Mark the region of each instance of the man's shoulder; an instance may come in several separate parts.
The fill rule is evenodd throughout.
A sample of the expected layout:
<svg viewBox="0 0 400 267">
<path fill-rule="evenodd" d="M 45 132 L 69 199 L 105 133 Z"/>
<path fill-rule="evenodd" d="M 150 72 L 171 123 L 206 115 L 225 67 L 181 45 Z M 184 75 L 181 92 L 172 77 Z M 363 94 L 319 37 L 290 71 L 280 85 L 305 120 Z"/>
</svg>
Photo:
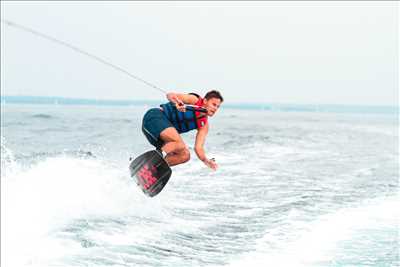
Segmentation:
<svg viewBox="0 0 400 267">
<path fill-rule="evenodd" d="M 202 127 L 197 128 L 197 131 L 208 131 L 209 127 L 209 123 L 208 120 L 205 120 L 200 122 L 201 126 Z"/>
<path fill-rule="evenodd" d="M 196 98 L 201 98 L 199 97 L 201 96 L 196 93 L 192 93 L 194 92 L 188 94 L 191 95 L 198 97 Z"/>
<path fill-rule="evenodd" d="M 195 103 L 199 100 L 200 96 L 197 94 L 193 93 L 189 93 L 188 95 L 187 93 L 185 99 L 187 104 L 197 104 Z"/>
</svg>

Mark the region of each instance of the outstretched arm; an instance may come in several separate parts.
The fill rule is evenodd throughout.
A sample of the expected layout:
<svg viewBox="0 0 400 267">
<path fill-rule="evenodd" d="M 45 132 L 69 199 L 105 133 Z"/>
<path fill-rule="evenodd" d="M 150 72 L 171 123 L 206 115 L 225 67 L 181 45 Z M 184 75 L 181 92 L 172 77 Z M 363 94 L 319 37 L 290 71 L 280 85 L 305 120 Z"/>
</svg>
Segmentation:
<svg viewBox="0 0 400 267">
<path fill-rule="evenodd" d="M 218 167 L 214 160 L 211 160 L 206 157 L 204 149 L 204 145 L 205 139 L 207 135 L 209 127 L 208 122 L 206 125 L 199 129 L 198 130 L 196 137 L 195 146 L 195 152 L 198 158 L 206 165 L 210 168 L 214 170 L 216 170 Z"/>
<path fill-rule="evenodd" d="M 179 104 L 181 102 L 184 104 L 190 104 L 192 105 L 196 103 L 198 99 L 197 98 L 196 96 L 188 94 L 184 94 L 171 92 L 166 94 L 166 96 L 169 101 L 175 103 L 175 104 Z"/>
<path fill-rule="evenodd" d="M 197 101 L 197 97 L 193 95 L 186 94 L 182 94 L 170 92 L 171 93 L 167 93 L 167 99 L 171 102 L 175 103 L 176 107 L 179 111 L 184 112 L 186 111 L 185 104 L 195 104 Z"/>
</svg>

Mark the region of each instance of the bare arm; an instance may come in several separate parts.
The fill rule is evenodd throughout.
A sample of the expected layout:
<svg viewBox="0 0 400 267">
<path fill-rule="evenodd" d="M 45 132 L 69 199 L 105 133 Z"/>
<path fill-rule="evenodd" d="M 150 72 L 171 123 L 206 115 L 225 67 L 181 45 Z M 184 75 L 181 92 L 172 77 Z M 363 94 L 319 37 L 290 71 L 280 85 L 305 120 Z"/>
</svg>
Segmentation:
<svg viewBox="0 0 400 267">
<path fill-rule="evenodd" d="M 198 99 L 196 96 L 188 94 L 183 94 L 171 92 L 169 94 L 168 92 L 166 96 L 169 101 L 170 101 L 177 104 L 177 103 L 182 102 L 185 104 L 190 104 L 192 105 L 196 103 Z"/>
<path fill-rule="evenodd" d="M 217 165 L 214 160 L 211 160 L 206 157 L 204 149 L 204 145 L 205 139 L 208 133 L 209 126 L 208 123 L 206 125 L 199 129 L 198 129 L 196 137 L 195 146 L 195 152 L 197 156 L 200 160 L 204 162 L 204 164 L 211 168 L 211 169 L 216 170 L 218 166 Z"/>
<path fill-rule="evenodd" d="M 169 101 L 176 104 L 175 105 L 176 107 L 179 111 L 184 112 L 186 111 L 185 104 L 189 104 L 192 105 L 196 103 L 197 101 L 197 97 L 193 95 L 186 94 L 182 94 L 171 92 L 166 94 L 166 96 Z"/>
</svg>

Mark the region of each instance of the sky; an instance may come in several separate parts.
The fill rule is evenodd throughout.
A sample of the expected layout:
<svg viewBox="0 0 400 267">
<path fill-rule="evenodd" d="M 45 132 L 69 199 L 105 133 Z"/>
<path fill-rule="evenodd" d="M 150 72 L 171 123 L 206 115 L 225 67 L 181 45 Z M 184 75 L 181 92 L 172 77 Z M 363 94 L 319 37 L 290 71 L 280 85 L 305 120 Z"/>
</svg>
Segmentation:
<svg viewBox="0 0 400 267">
<path fill-rule="evenodd" d="M 80 48 L 126 70 L 168 92 L 196 92 L 204 95 L 208 90 L 217 89 L 222 93 L 226 102 L 237 103 L 338 104 L 371 105 L 399 105 L 399 4 L 394 1 L 331 1 L 311 2 L 235 1 L 181 1 L 177 2 L 101 1 L 1 1 L 1 18 L 29 27 Z M 80 98 L 136 100 L 164 100 L 164 93 L 94 60 L 58 44 L 1 23 L 1 95 L 58 96 Z"/>
</svg>

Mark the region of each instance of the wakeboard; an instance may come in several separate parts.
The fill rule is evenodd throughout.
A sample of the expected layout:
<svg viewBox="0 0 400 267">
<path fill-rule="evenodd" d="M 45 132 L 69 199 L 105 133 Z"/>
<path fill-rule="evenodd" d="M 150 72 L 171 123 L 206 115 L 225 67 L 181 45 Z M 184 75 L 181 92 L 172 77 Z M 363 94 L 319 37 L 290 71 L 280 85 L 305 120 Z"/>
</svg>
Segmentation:
<svg viewBox="0 0 400 267">
<path fill-rule="evenodd" d="M 131 162 L 129 166 L 130 174 L 137 184 L 141 189 L 147 196 L 152 197 L 156 195 L 161 192 L 164 187 L 167 183 L 172 173 L 172 172 L 168 164 L 164 159 L 161 152 L 156 150 L 152 150 L 144 153 L 136 158 Z"/>
</svg>

